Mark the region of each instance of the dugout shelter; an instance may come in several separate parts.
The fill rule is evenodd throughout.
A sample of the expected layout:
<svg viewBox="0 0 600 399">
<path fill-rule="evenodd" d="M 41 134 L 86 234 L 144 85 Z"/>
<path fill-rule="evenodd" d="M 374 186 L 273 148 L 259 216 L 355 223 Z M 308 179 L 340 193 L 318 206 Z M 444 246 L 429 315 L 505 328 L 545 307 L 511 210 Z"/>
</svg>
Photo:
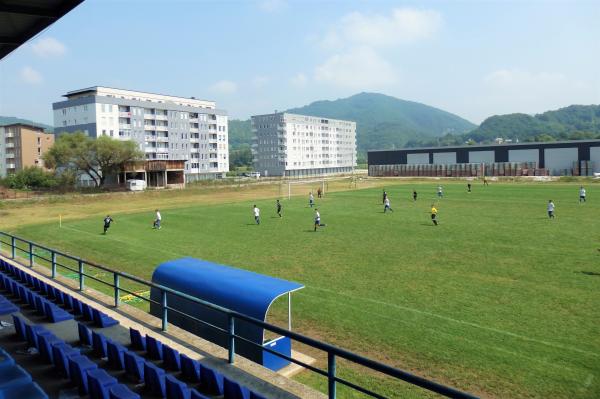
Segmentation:
<svg viewBox="0 0 600 399">
<path fill-rule="evenodd" d="M 291 293 L 305 287 L 301 284 L 248 271 L 193 258 L 184 258 L 163 262 L 155 270 L 151 279 L 154 283 L 265 322 L 271 306 L 278 298 L 288 296 L 288 330 L 291 330 Z M 224 331 L 228 331 L 228 318 L 226 314 L 172 294 L 167 294 L 168 307 L 176 310 L 169 312 L 169 322 L 225 348 L 228 344 L 226 333 L 208 325 L 216 326 Z M 235 320 L 235 334 L 257 345 L 253 345 L 241 339 L 236 339 L 235 352 L 272 370 L 278 370 L 288 365 L 289 361 L 263 350 L 264 346 L 291 358 L 291 341 L 289 337 L 283 336 L 266 338 L 264 329 L 260 326 L 241 320 Z M 161 292 L 156 288 L 151 288 L 151 314 L 161 318 Z M 195 320 L 185 315 L 191 315 Z"/>
</svg>

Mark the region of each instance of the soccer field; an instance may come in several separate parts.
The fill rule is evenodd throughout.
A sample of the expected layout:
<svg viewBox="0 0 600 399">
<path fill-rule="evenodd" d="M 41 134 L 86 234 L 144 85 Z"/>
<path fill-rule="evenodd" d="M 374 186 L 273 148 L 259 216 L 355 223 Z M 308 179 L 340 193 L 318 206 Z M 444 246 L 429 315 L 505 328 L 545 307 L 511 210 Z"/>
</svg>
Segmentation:
<svg viewBox="0 0 600 399">
<path fill-rule="evenodd" d="M 316 201 L 325 227 L 313 233 L 313 211 L 308 205 L 308 194 L 283 201 L 283 219 L 276 216 L 274 199 L 198 205 L 188 205 L 162 210 L 162 230 L 152 230 L 153 211 L 113 214 L 114 222 L 106 236 L 102 235 L 102 217 L 65 221 L 60 229 L 56 222 L 11 229 L 19 236 L 149 279 L 156 264 L 187 255 L 299 282 L 307 287 L 294 295 L 294 329 L 450 385 L 486 397 L 509 398 L 600 398 L 600 184 L 587 184 L 588 203 L 578 204 L 578 184 L 553 183 L 475 184 L 472 193 L 466 193 L 466 183 L 443 182 L 445 198 L 435 199 L 437 182 L 403 183 L 395 182 L 386 187 L 394 213 L 383 214 L 381 188 L 336 192 Z M 424 392 L 350 369 L 345 372 L 391 397 L 428 397 Z M 324 389 L 325 381 L 305 373 L 296 378 Z M 436 203 L 440 225 L 433 227 L 429 214 L 430 204 Z M 556 204 L 556 218 L 549 221 L 545 210 L 549 198 Z M 254 202 L 261 209 L 262 223 L 256 226 L 252 212 Z M 412 188 L 419 192 L 418 202 L 412 202 Z M 281 315 L 276 308 L 274 322 Z"/>
</svg>

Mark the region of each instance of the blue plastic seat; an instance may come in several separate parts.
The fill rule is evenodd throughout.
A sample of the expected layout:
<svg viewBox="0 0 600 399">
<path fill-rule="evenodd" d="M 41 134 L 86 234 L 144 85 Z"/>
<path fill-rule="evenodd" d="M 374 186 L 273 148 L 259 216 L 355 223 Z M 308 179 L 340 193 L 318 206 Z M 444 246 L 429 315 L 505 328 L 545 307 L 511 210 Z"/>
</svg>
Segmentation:
<svg viewBox="0 0 600 399">
<path fill-rule="evenodd" d="M 178 351 L 172 348 L 167 345 L 163 345 L 163 366 L 166 370 L 173 371 L 180 371 L 180 355 Z"/>
<path fill-rule="evenodd" d="M 131 380 L 136 383 L 141 383 L 144 379 L 144 366 L 145 360 L 131 351 L 124 352 L 124 361 L 125 373 L 127 377 Z"/>
<path fill-rule="evenodd" d="M 212 399 L 211 397 L 203 394 L 199 392 L 195 389 L 191 389 L 191 392 L 190 399 Z"/>
<path fill-rule="evenodd" d="M 250 399 L 250 392 L 247 388 L 242 386 L 238 383 L 231 380 L 224 376 L 223 383 L 223 387 L 224 399 Z"/>
<path fill-rule="evenodd" d="M 60 290 L 55 288 L 55 302 L 58 304 L 64 304 L 64 293 Z"/>
<path fill-rule="evenodd" d="M 19 365 L 15 365 L 9 368 L 3 369 L 0 373 L 0 391 L 17 387 L 25 385 L 32 382 L 31 376 L 23 369 Z"/>
<path fill-rule="evenodd" d="M 47 286 L 47 295 L 46 295 L 48 299 L 52 300 L 56 299 L 56 291 L 55 287 L 49 284 Z"/>
<path fill-rule="evenodd" d="M 106 314 L 94 308 L 90 308 L 92 313 L 92 318 L 94 322 L 95 325 L 102 328 L 109 327 L 120 323 Z"/>
<path fill-rule="evenodd" d="M 79 392 L 82 396 L 88 394 L 87 375 L 89 371 L 99 368 L 96 364 L 83 355 L 73 356 L 69 358 L 69 373 L 71 381 L 79 388 Z"/>
<path fill-rule="evenodd" d="M 109 399 L 140 399 L 140 395 L 137 394 L 132 391 L 125 385 L 121 384 L 117 384 L 110 387 L 110 394 Z"/>
<path fill-rule="evenodd" d="M 67 310 L 72 311 L 73 309 L 73 298 L 70 294 L 66 293 L 63 293 L 63 305 Z"/>
<path fill-rule="evenodd" d="M 17 336 L 20 341 L 26 341 L 27 339 L 25 329 L 25 324 L 22 318 L 13 314 L 12 316 L 14 324 L 15 330 Z"/>
<path fill-rule="evenodd" d="M 18 286 L 18 295 L 19 299 L 23 302 L 27 302 L 27 293 L 29 290 L 24 286 L 20 284 Z"/>
<path fill-rule="evenodd" d="M 8 368 L 14 366 L 15 364 L 14 360 L 7 352 L 0 348 L 0 373 L 3 368 Z"/>
<path fill-rule="evenodd" d="M 200 382 L 200 366 L 199 362 L 190 358 L 184 354 L 180 354 L 180 363 L 182 375 L 182 378 L 184 381 L 196 383 Z"/>
<path fill-rule="evenodd" d="M 0 399 L 13 399 L 17 398 L 22 399 L 48 399 L 48 396 L 46 394 L 36 383 L 32 382 L 27 384 L 9 388 L 0 391 Z"/>
<path fill-rule="evenodd" d="M 167 375 L 165 378 L 165 382 L 166 398 L 169 399 L 190 399 L 190 393 L 191 395 L 190 389 L 186 384 L 180 381 L 171 375 Z"/>
<path fill-rule="evenodd" d="M 162 342 L 152 337 L 147 335 L 146 338 L 146 346 L 148 358 L 152 360 L 162 360 Z"/>
<path fill-rule="evenodd" d="M 50 332 L 43 327 L 44 326 L 38 325 L 31 325 L 25 324 L 25 330 L 27 341 L 29 345 L 29 347 L 33 347 L 38 348 L 38 346 L 37 337 L 39 333 L 45 332 L 49 333 Z"/>
<path fill-rule="evenodd" d="M 147 392 L 152 395 L 163 397 L 165 397 L 165 371 L 149 362 L 144 362 L 144 381 Z"/>
<path fill-rule="evenodd" d="M 250 399 L 268 399 L 264 396 L 259 394 L 252 391 L 250 393 Z"/>
<path fill-rule="evenodd" d="M 107 353 L 106 351 L 107 345 L 105 336 L 100 333 L 93 331 L 92 332 L 92 342 L 93 354 L 98 357 L 102 358 L 107 357 Z"/>
<path fill-rule="evenodd" d="M 65 378 L 69 378 L 69 364 L 68 360 L 72 357 L 82 355 L 78 349 L 72 348 L 69 344 L 62 342 L 54 342 L 52 346 L 53 359 L 55 367 L 59 374 L 60 375 Z"/>
<path fill-rule="evenodd" d="M 84 303 L 81 303 L 81 307 L 82 313 L 84 320 L 89 321 L 93 321 L 92 310 L 92 308 L 88 305 Z"/>
<path fill-rule="evenodd" d="M 65 342 L 58 338 L 50 332 L 47 333 L 41 333 L 37 335 L 38 347 L 39 352 L 41 357 L 43 361 L 49 364 L 53 364 L 54 363 L 53 359 L 52 344 L 59 342 Z"/>
<path fill-rule="evenodd" d="M 54 304 L 50 302 L 45 302 L 45 313 L 52 323 L 55 323 L 67 320 L 73 319 L 73 315 L 72 315 Z"/>
<path fill-rule="evenodd" d="M 146 349 L 146 341 L 145 339 L 138 330 L 131 328 L 129 329 L 130 335 L 131 345 L 132 349 L 136 350 L 145 351 Z"/>
<path fill-rule="evenodd" d="M 15 313 L 19 311 L 19 308 L 13 304 L 9 302 L 3 302 L 5 303 L 0 303 L 0 315 L 3 315 Z"/>
<path fill-rule="evenodd" d="M 214 395 L 223 395 L 223 375 L 201 363 L 200 364 L 200 373 L 201 385 L 209 394 Z"/>
<path fill-rule="evenodd" d="M 76 315 L 82 315 L 82 304 L 78 299 L 74 298 L 72 298 L 72 302 L 73 314 Z"/>
<path fill-rule="evenodd" d="M 107 349 L 108 365 L 111 369 L 118 370 L 124 370 L 124 353 L 128 350 L 121 345 L 115 342 L 109 340 L 107 343 Z"/>
<path fill-rule="evenodd" d="M 47 300 L 38 295 L 37 295 L 35 296 L 34 297 L 34 302 L 35 306 L 34 306 L 38 314 L 45 315 L 45 311 L 44 306 L 46 301 L 47 303 Z"/>
<path fill-rule="evenodd" d="M 81 323 L 78 323 L 78 330 L 79 340 L 80 344 L 90 346 L 92 345 L 92 333 L 90 329 L 86 326 Z"/>
<path fill-rule="evenodd" d="M 105 370 L 99 368 L 88 371 L 87 376 L 88 380 L 89 394 L 91 399 L 109 399 L 109 391 L 110 387 L 118 384 L 117 379 L 109 375 Z"/>
</svg>

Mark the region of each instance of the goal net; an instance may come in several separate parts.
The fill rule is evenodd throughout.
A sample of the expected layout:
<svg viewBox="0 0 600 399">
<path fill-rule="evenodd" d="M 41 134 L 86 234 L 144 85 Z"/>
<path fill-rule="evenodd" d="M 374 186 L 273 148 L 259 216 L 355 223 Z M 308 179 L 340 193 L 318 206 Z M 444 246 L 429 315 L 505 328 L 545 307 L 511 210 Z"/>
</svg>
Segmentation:
<svg viewBox="0 0 600 399">
<path fill-rule="evenodd" d="M 288 200 L 293 196 L 304 196 L 308 197 L 311 192 L 315 198 L 318 198 L 319 190 L 322 196 L 331 191 L 339 191 L 357 188 L 358 177 L 352 176 L 346 176 L 344 177 L 334 177 L 314 179 L 287 181 L 280 186 L 280 197 L 287 196 Z"/>
</svg>

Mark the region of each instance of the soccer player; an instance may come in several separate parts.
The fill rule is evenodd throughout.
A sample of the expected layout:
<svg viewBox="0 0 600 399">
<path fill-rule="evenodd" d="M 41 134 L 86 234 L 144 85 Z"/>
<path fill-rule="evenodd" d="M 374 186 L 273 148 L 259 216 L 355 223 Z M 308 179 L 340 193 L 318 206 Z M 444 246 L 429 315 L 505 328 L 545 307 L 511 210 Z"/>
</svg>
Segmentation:
<svg viewBox="0 0 600 399">
<path fill-rule="evenodd" d="M 277 214 L 280 216 L 278 217 L 282 217 L 282 206 L 279 199 L 276 200 L 276 204 Z"/>
<path fill-rule="evenodd" d="M 431 207 L 431 217 L 432 221 L 436 227 L 438 225 L 437 216 L 437 209 L 436 209 L 434 204 L 432 204 Z"/>
<path fill-rule="evenodd" d="M 390 201 L 389 198 L 386 198 L 384 204 L 384 212 L 385 214 L 387 210 L 393 212 L 393 210 L 390 205 Z"/>
<path fill-rule="evenodd" d="M 311 191 L 309 194 L 309 206 L 312 208 L 314 205 L 314 197 Z"/>
<path fill-rule="evenodd" d="M 581 185 L 579 192 L 579 202 L 586 202 L 586 191 L 584 187 L 582 186 Z"/>
<path fill-rule="evenodd" d="M 321 226 L 320 219 L 320 214 L 317 208 L 315 208 L 314 225 L 314 230 L 316 233 L 317 229 L 317 228 Z"/>
<path fill-rule="evenodd" d="M 114 221 L 110 216 L 111 215 L 107 215 L 104 219 L 103 221 L 104 223 L 104 230 L 103 234 L 106 234 L 110 226 L 110 223 Z"/>
<path fill-rule="evenodd" d="M 443 196 L 443 190 L 441 185 L 439 186 L 438 187 L 437 192 L 437 196 L 440 198 L 444 197 Z"/>
<path fill-rule="evenodd" d="M 467 185 L 468 191 L 468 193 L 471 193 L 471 185 L 470 181 Z"/>
<path fill-rule="evenodd" d="M 417 194 L 416 190 L 413 189 L 413 195 L 412 193 L 413 199 L 413 201 L 416 202 L 417 198 Z"/>
<path fill-rule="evenodd" d="M 483 184 L 484 182 L 484 186 L 488 186 L 489 184 L 487 179 L 484 175 Z"/>
<path fill-rule="evenodd" d="M 255 205 L 253 205 L 253 212 L 255 221 L 258 226 L 260 223 L 260 209 Z"/>
<path fill-rule="evenodd" d="M 555 217 L 554 215 L 555 205 L 552 200 L 549 200 L 547 207 L 548 216 L 550 219 L 554 219 Z"/>
<path fill-rule="evenodd" d="M 153 228 L 156 229 L 161 229 L 161 222 L 162 218 L 160 213 L 158 209 L 156 209 L 155 212 L 155 219 L 153 224 Z"/>
<path fill-rule="evenodd" d="M 387 199 L 388 195 L 386 191 L 385 192 L 385 188 L 383 191 L 382 204 L 385 204 L 385 200 Z"/>
<path fill-rule="evenodd" d="M 317 192 L 318 196 L 318 198 L 322 198 L 322 192 L 321 188 L 318 188 Z"/>
</svg>

